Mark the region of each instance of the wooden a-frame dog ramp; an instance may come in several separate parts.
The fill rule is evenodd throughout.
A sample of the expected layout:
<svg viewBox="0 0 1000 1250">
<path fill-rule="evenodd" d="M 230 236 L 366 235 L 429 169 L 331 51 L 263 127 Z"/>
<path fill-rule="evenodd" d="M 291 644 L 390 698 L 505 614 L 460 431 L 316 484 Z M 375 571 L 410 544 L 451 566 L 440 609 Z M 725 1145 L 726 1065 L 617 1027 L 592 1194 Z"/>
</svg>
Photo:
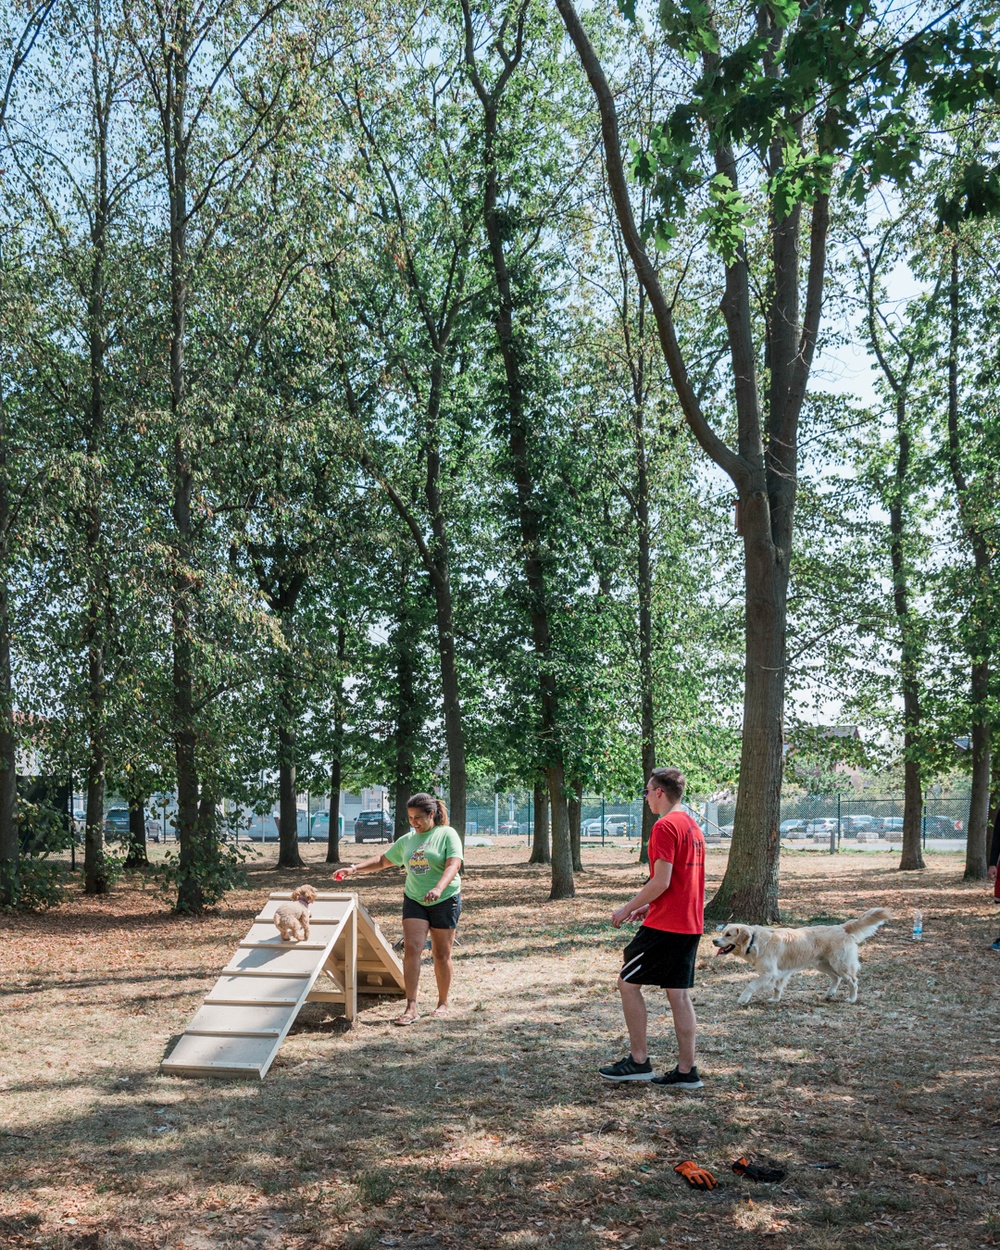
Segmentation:
<svg viewBox="0 0 1000 1250">
<path fill-rule="evenodd" d="M 264 1077 L 304 1002 L 317 1001 L 344 1004 L 347 1019 L 356 1017 L 358 994 L 404 994 L 402 964 L 354 893 L 320 893 L 311 908 L 309 941 L 285 943 L 272 923 L 276 908 L 292 896 L 288 891 L 272 893 L 239 947 L 161 1068 L 166 1075 Z"/>
</svg>

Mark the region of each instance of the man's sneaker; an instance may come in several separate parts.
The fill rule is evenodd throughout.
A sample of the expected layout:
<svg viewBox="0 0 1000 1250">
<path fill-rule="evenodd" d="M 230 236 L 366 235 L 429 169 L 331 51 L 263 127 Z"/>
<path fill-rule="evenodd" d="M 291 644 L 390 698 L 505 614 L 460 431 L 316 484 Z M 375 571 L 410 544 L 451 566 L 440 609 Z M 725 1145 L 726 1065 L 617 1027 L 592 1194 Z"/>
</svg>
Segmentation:
<svg viewBox="0 0 1000 1250">
<path fill-rule="evenodd" d="M 639 1063 L 629 1054 L 615 1064 L 599 1069 L 599 1074 L 606 1080 L 614 1082 L 637 1081 L 650 1081 L 654 1079 L 653 1069 L 649 1060 Z"/>
<path fill-rule="evenodd" d="M 1000 937 L 996 941 L 991 944 L 991 948 L 992 950 L 1000 952 Z"/>
<path fill-rule="evenodd" d="M 675 1086 L 688 1089 L 698 1089 L 703 1087 L 703 1083 L 698 1074 L 697 1066 L 693 1066 L 688 1073 L 681 1073 L 677 1067 L 661 1076 L 653 1078 L 653 1083 L 662 1086 Z"/>
</svg>

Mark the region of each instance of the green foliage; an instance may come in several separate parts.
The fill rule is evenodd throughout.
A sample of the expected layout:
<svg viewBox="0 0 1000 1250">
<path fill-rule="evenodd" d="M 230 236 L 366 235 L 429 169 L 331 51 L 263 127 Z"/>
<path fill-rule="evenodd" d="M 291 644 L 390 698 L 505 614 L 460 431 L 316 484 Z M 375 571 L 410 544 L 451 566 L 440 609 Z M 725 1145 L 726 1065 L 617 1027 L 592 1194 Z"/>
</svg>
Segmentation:
<svg viewBox="0 0 1000 1250">
<path fill-rule="evenodd" d="M 0 910 L 15 910 L 42 911 L 59 905 L 64 901 L 67 882 L 67 872 L 62 864 L 50 860 L 44 855 L 25 854 L 19 861 L 16 875 L 12 873 L 8 865 L 0 864 L 0 898 L 11 899 L 10 905 Z"/>
<path fill-rule="evenodd" d="M 978 159 L 974 158 L 960 167 L 956 187 L 940 193 L 935 198 L 935 210 L 938 220 L 938 229 L 957 232 L 964 221 L 1000 216 L 1000 167 L 989 168 Z"/>
<path fill-rule="evenodd" d="M 20 837 L 22 853 L 31 856 L 42 856 L 68 849 L 75 835 L 66 826 L 65 816 L 44 803 L 27 801 L 19 796 L 16 811 L 16 816 Z"/>
<path fill-rule="evenodd" d="M 698 222 L 707 226 L 710 242 L 713 248 L 723 259 L 728 266 L 734 264 L 745 239 L 745 220 L 749 208 L 740 191 L 735 187 L 727 174 L 718 173 L 711 180 L 709 186 L 710 203 L 697 217 Z"/>
<path fill-rule="evenodd" d="M 743 243 L 734 177 L 725 165 L 745 154 L 754 158 L 745 180 L 754 181 L 753 164 L 762 168 L 771 213 L 776 222 L 830 190 L 839 165 L 841 187 L 860 204 L 872 186 L 884 181 L 906 184 L 920 171 L 929 129 L 989 101 L 996 102 L 1000 91 L 1000 53 L 992 36 L 997 19 L 991 5 L 969 4 L 930 19 L 891 21 L 874 0 L 842 0 L 822 6 L 803 6 L 796 0 L 778 0 L 761 7 L 755 19 L 700 0 L 684 4 L 663 0 L 658 9 L 666 43 L 702 70 L 692 91 L 655 120 L 643 147 L 633 146 L 633 174 L 652 191 L 655 206 L 646 228 L 661 248 L 678 233 L 678 217 L 694 206 L 696 219 L 709 225 L 712 247 L 731 265 Z M 942 206 L 942 213 L 980 213 L 996 196 L 995 171 L 969 165 L 965 177 L 967 186 L 957 207 Z M 723 160 L 723 168 L 710 169 L 712 160 Z M 634 6 L 622 10 L 634 20 Z"/>
<path fill-rule="evenodd" d="M 247 887 L 247 880 L 244 863 L 255 852 L 245 845 L 217 838 L 200 838 L 182 865 L 180 853 L 171 848 L 166 852 L 161 880 L 161 889 L 165 898 L 181 896 L 180 886 L 186 881 L 198 882 L 205 907 L 213 907 L 219 904 L 231 889 Z M 177 910 L 183 910 L 183 905 L 175 903 Z"/>
</svg>

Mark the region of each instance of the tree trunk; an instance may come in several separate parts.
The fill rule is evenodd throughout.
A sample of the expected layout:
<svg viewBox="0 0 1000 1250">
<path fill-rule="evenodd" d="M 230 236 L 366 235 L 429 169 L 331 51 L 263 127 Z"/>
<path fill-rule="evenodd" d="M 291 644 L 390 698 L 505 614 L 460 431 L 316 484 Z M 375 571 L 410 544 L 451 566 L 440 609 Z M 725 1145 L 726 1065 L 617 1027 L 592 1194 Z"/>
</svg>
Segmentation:
<svg viewBox="0 0 1000 1250">
<path fill-rule="evenodd" d="M 135 792 L 130 792 L 128 797 L 129 819 L 129 832 L 128 847 L 125 863 L 125 867 L 134 869 L 148 866 L 145 820 L 145 797 Z"/>
<path fill-rule="evenodd" d="M 991 725 L 985 717 L 973 719 L 971 737 L 972 759 L 972 778 L 964 880 L 981 880 L 987 877 L 990 800 Z M 975 715 L 976 703 L 984 711 L 988 694 L 988 665 L 974 664 L 972 674 L 972 689 Z"/>
<path fill-rule="evenodd" d="M 638 657 L 640 732 L 640 765 L 643 782 L 647 782 L 656 765 L 653 651 L 653 566 L 650 527 L 650 500 L 649 463 L 645 417 L 647 401 L 647 368 L 645 330 L 648 297 L 642 284 L 638 283 L 637 315 L 638 325 L 635 354 L 629 358 L 632 386 L 632 427 L 635 463 L 634 509 L 636 525 L 636 555 L 635 574 L 638 608 Z M 648 842 L 656 816 L 643 802 L 639 864 L 648 864 Z M 622 301 L 623 329 L 627 329 L 626 303 Z M 626 272 L 622 269 L 623 292 L 627 292 Z"/>
<path fill-rule="evenodd" d="M 342 764 L 339 755 L 331 762 L 330 775 L 330 814 L 326 862 L 333 864 L 339 864 L 341 860 L 339 849 L 340 843 L 341 783 Z"/>
<path fill-rule="evenodd" d="M 534 825 L 532 836 L 531 852 L 528 863 L 533 864 L 551 864 L 550 829 L 550 809 L 548 789 L 544 779 L 535 783 L 533 791 Z"/>
<path fill-rule="evenodd" d="M 344 666 L 346 658 L 346 625 L 342 610 L 338 609 L 337 636 L 337 678 L 334 684 L 334 712 L 333 757 L 330 770 L 330 818 L 326 862 L 336 864 L 341 862 L 340 850 L 340 826 L 343 746 L 344 742 Z"/>
<path fill-rule="evenodd" d="M 554 900 L 575 897 L 575 889 L 567 796 L 563 765 L 561 760 L 545 769 L 551 809 L 552 867 L 550 899 Z"/>
<path fill-rule="evenodd" d="M 188 24 L 190 14 L 185 3 L 175 16 L 172 42 L 163 46 L 164 75 L 169 87 L 169 114 L 163 117 L 169 216 L 170 267 L 169 272 L 170 323 L 169 358 L 170 406 L 173 433 L 173 509 L 172 705 L 178 802 L 176 832 L 179 845 L 177 912 L 199 914 L 206 904 L 199 873 L 211 857 L 212 847 L 205 843 L 203 822 L 198 822 L 200 789 L 197 761 L 197 721 L 194 692 L 196 583 L 193 568 L 194 529 L 193 524 L 194 469 L 187 427 L 186 326 L 189 291 L 187 228 L 189 215 L 187 153 L 189 138 L 186 113 L 188 61 L 192 37 Z"/>
<path fill-rule="evenodd" d="M 17 806 L 16 770 L 17 740 L 14 723 L 13 692 L 11 661 L 11 626 L 8 569 L 12 520 L 11 511 L 10 484 L 7 476 L 8 458 L 8 432 L 4 387 L 0 380 L 0 907 L 14 907 L 20 896 L 20 852 Z M 10 65 L 7 88 L 0 106 L 0 128 L 5 127 L 8 103 L 16 97 L 12 89 L 15 76 L 28 61 L 28 57 L 55 7 L 51 0 L 28 8 L 26 20 L 11 46 L 18 50 Z M 3 276 L 3 264 L 0 256 L 0 284 Z"/>
<path fill-rule="evenodd" d="M 280 700 L 284 723 L 279 727 L 279 843 L 278 868 L 296 869 L 305 867 L 299 848 L 297 811 L 296 719 L 295 710 L 289 698 L 283 696 Z"/>
<path fill-rule="evenodd" d="M 92 756 L 89 762 L 87 781 L 84 853 L 84 892 L 89 895 L 103 895 L 109 891 L 104 835 L 105 777 L 103 765 Z"/>
<path fill-rule="evenodd" d="M 552 870 L 551 899 L 574 897 L 575 891 L 563 753 L 559 730 L 558 691 L 552 664 L 550 629 L 543 558 L 542 513 L 529 457 L 530 420 L 525 405 L 525 382 L 520 364 L 531 348 L 516 331 L 514 320 L 515 301 L 504 245 L 504 228 L 498 208 L 498 106 L 511 76 L 522 57 L 525 7 L 517 10 L 514 50 L 502 49 L 504 67 L 492 91 L 487 90 L 478 73 L 475 57 L 475 39 L 468 0 L 462 0 L 466 37 L 466 65 L 484 112 L 484 166 L 483 215 L 495 285 L 494 325 L 504 367 L 509 446 L 516 491 L 533 645 L 539 664 L 540 746 L 551 804 Z"/>
<path fill-rule="evenodd" d="M 394 644 L 396 664 L 397 692 L 394 793 L 395 805 L 393 839 L 397 840 L 410 831 L 407 813 L 407 799 L 414 793 L 416 748 L 416 741 L 424 718 L 415 693 L 416 666 L 413 652 L 414 636 L 414 623 L 409 608 L 408 570 L 403 569 L 400 581 L 400 614 L 397 624 Z"/>
<path fill-rule="evenodd" d="M 904 821 L 902 833 L 902 851 L 899 870 L 923 869 L 925 866 L 922 855 L 923 791 L 920 763 L 910 758 L 904 758 Z M 913 735 L 907 734 L 904 738 L 904 753 L 913 746 Z"/>
<path fill-rule="evenodd" d="M 467 774 L 463 718 L 456 656 L 450 569 L 450 550 L 440 491 L 441 456 L 438 423 L 445 363 L 442 353 L 445 344 L 441 343 L 433 361 L 427 425 L 425 494 L 430 515 L 433 543 L 430 553 L 433 565 L 431 581 L 435 596 L 438 644 L 448 767 L 449 812 L 451 823 L 464 843 L 466 830 Z"/>
<path fill-rule="evenodd" d="M 10 609 L 6 566 L 0 569 L 0 906 L 16 906 L 20 893 L 19 870 L 20 851 L 18 826 L 16 817 L 17 783 L 16 769 L 17 739 L 14 725 L 10 641 Z M 0 428 L 0 541 L 6 546 L 6 521 L 8 512 L 6 495 L 4 430 Z M 2 420 L 3 406 L 0 400 L 0 420 Z"/>
<path fill-rule="evenodd" d="M 95 140 L 94 156 L 95 202 L 91 230 L 91 260 L 87 298 L 87 328 L 89 344 L 89 392 L 84 431 L 87 459 L 84 478 L 86 494 L 85 566 L 88 591 L 86 634 L 88 661 L 87 716 L 89 744 L 88 785 L 88 835 L 85 840 L 85 893 L 102 895 L 108 889 L 103 839 L 103 827 L 107 754 L 107 675 L 106 671 L 107 575 L 102 554 L 103 505 L 106 488 L 104 464 L 106 410 L 105 377 L 107 347 L 105 306 L 106 292 L 105 261 L 111 215 L 108 180 L 108 135 L 111 93 L 100 90 L 96 83 L 93 97 Z M 94 794 L 101 832 L 91 826 L 89 796 L 91 783 L 96 787 Z M 101 14 L 95 15 L 94 46 L 99 46 L 101 35 Z"/>
<path fill-rule="evenodd" d="M 973 555 L 974 571 L 971 610 L 971 635 L 967 643 L 970 654 L 970 724 L 972 776 L 964 880 L 984 880 L 987 876 L 992 724 L 989 709 L 990 668 L 992 660 L 990 606 L 993 555 L 979 516 L 969 497 L 969 484 L 962 461 L 962 442 L 959 427 L 959 357 L 961 324 L 958 240 L 952 243 L 949 290 L 949 358 L 948 455 L 951 474 L 956 491 L 960 518 Z"/>
<path fill-rule="evenodd" d="M 905 505 L 910 486 L 909 477 L 911 442 L 907 418 L 907 390 L 903 386 L 896 393 L 897 455 L 894 488 L 890 503 L 890 556 L 893 579 L 893 604 L 900 635 L 900 670 L 903 705 L 904 811 L 903 841 L 900 870 L 924 869 L 921 844 L 923 805 L 922 769 L 919 757 L 922 714 L 919 683 L 920 640 L 910 604 L 910 591 L 905 546 Z"/>
<path fill-rule="evenodd" d="M 733 837 L 727 868 L 718 891 L 705 911 L 706 923 L 725 923 L 731 920 L 770 924 L 778 922 L 778 856 L 781 786 L 783 763 L 783 726 L 787 567 L 772 539 L 767 500 L 750 496 L 742 507 L 745 558 L 747 563 L 745 692 L 739 790 L 734 825 L 742 828 L 742 838 Z"/>
<path fill-rule="evenodd" d="M 88 740 L 87 792 L 84 849 L 84 890 L 87 895 L 104 895 L 109 889 L 104 833 L 107 756 L 105 645 L 103 623 L 106 617 L 99 554 L 101 518 L 98 490 L 103 474 L 92 466 L 88 471 L 88 519 L 86 539 L 89 591 L 86 629 L 88 674 L 87 699 Z M 96 395 L 97 412 L 91 414 L 90 458 L 100 458 L 99 447 L 95 446 L 94 429 L 103 410 L 101 396 Z"/>
<path fill-rule="evenodd" d="M 570 832 L 571 854 L 574 873 L 584 872 L 581 855 L 581 830 L 583 786 L 583 782 L 574 782 L 568 802 L 568 817 Z"/>
<path fill-rule="evenodd" d="M 652 618 L 652 581 L 648 505 L 648 480 L 641 412 L 637 412 L 636 420 L 637 452 L 637 520 L 638 524 L 637 583 L 639 606 L 639 687 L 641 746 L 641 765 L 643 784 L 647 782 L 656 764 Z M 642 823 L 639 862 L 648 865 L 648 842 L 656 817 L 644 801 L 642 808 Z"/>
</svg>

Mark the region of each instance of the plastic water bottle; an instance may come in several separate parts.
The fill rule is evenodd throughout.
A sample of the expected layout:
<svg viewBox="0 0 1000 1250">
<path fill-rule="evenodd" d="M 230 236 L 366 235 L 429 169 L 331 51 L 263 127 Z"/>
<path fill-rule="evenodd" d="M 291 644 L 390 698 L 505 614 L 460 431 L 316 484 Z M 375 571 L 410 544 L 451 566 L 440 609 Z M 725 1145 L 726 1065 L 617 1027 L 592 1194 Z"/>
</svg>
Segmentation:
<svg viewBox="0 0 1000 1250">
<path fill-rule="evenodd" d="M 922 933 L 923 929 L 922 918 L 922 914 L 920 910 L 914 910 L 913 917 L 913 925 L 912 934 L 913 940 L 917 941 L 922 940 Z"/>
</svg>

